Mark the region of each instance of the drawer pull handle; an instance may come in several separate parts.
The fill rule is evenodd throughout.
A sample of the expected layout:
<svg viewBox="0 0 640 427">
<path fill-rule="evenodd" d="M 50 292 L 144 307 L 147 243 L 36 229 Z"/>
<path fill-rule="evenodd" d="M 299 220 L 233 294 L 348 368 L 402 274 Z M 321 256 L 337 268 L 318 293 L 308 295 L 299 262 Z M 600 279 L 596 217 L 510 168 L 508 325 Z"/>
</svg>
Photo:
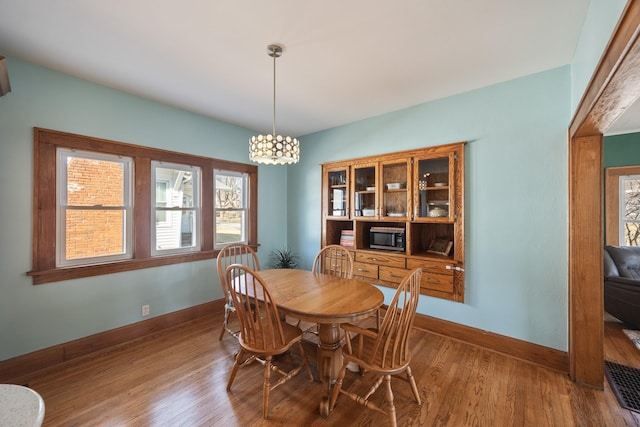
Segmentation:
<svg viewBox="0 0 640 427">
<path fill-rule="evenodd" d="M 448 270 L 453 270 L 463 272 L 465 271 L 464 268 L 456 266 L 452 266 L 448 265 L 445 268 Z"/>
<path fill-rule="evenodd" d="M 400 279 L 404 277 L 404 276 L 393 274 L 391 274 L 391 277 Z"/>
<path fill-rule="evenodd" d="M 363 272 L 368 272 L 369 270 L 361 268 L 358 268 L 358 271 Z"/>
</svg>

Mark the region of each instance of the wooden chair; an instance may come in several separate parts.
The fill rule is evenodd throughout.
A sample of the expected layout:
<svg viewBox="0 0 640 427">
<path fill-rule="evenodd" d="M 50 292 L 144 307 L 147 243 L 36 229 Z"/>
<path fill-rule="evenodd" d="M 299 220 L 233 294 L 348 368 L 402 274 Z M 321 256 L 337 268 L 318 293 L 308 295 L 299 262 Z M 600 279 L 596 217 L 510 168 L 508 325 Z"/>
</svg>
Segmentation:
<svg viewBox="0 0 640 427">
<path fill-rule="evenodd" d="M 313 261 L 312 271 L 346 278 L 352 278 L 353 274 L 353 257 L 347 249 L 339 245 L 329 245 L 322 248 Z"/>
<path fill-rule="evenodd" d="M 416 268 L 407 275 L 397 289 L 395 295 L 386 312 L 379 330 L 375 331 L 365 329 L 349 324 L 341 325 L 346 334 L 346 350 L 343 355 L 344 359 L 329 401 L 329 411 L 333 410 L 340 393 L 345 394 L 353 400 L 371 409 L 387 414 L 392 426 L 397 426 L 395 409 L 391 384 L 391 376 L 406 372 L 406 378 L 399 377 L 409 382 L 416 401 L 420 406 L 421 401 L 416 384 L 409 365 L 411 358 L 409 346 L 409 338 L 417 307 L 420 291 L 420 283 L 422 272 L 421 268 Z M 371 372 L 377 375 L 376 381 L 363 397 L 347 391 L 341 388 L 348 362 L 354 362 L 366 371 Z M 386 391 L 386 410 L 368 400 L 384 381 Z"/>
<path fill-rule="evenodd" d="M 296 375 L 303 367 L 307 370 L 310 380 L 313 380 L 307 357 L 302 346 L 302 329 L 281 321 L 276 304 L 257 272 L 253 271 L 245 266 L 234 264 L 227 268 L 226 273 L 229 289 L 241 327 L 239 337 L 240 349 L 237 353 L 227 385 L 227 391 L 230 390 L 238 369 L 256 361 L 264 364 L 263 401 L 263 417 L 267 418 L 269 414 L 269 396 L 270 392 Z M 287 352 L 295 343 L 298 348 L 303 362 L 288 372 L 283 371 L 272 363 L 273 356 Z M 272 385 L 271 381 L 271 372 L 279 373 L 282 377 Z M 237 283 L 243 283 L 243 289 L 236 290 Z"/>
<path fill-rule="evenodd" d="M 333 275 L 346 278 L 352 278 L 353 276 L 354 261 L 350 251 L 339 245 L 328 245 L 319 252 L 316 256 L 312 267 L 312 271 Z M 379 328 L 380 322 L 380 309 L 378 309 L 375 316 L 376 328 Z M 309 328 L 305 330 L 311 332 Z"/>
<path fill-rule="evenodd" d="M 354 262 L 353 257 L 347 249 L 339 245 L 328 245 L 321 249 L 317 254 L 312 265 L 312 272 L 327 274 L 344 278 L 353 278 L 353 266 Z M 305 331 L 317 335 L 318 333 L 318 325 L 314 323 L 297 321 L 297 326 L 303 325 Z"/>
<path fill-rule="evenodd" d="M 220 283 L 226 300 L 223 325 L 219 338 L 220 341 L 223 338 L 225 331 L 234 337 L 238 338 L 239 331 L 234 331 L 229 328 L 229 319 L 230 313 L 235 313 L 235 308 L 226 283 L 226 271 L 227 267 L 233 264 L 239 264 L 244 265 L 255 271 L 261 270 L 259 260 L 256 254 L 250 246 L 243 244 L 229 244 L 220 251 L 217 258 L 217 269 Z"/>
</svg>

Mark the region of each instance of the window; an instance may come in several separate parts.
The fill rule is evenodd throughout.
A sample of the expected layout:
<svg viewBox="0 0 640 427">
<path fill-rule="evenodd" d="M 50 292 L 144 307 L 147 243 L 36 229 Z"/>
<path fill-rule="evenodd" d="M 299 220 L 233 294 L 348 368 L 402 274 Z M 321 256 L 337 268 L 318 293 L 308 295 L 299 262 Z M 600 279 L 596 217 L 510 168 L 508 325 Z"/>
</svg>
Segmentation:
<svg viewBox="0 0 640 427">
<path fill-rule="evenodd" d="M 257 249 L 257 166 L 134 145 L 67 133 L 34 128 L 33 269 L 27 273 L 36 284 L 215 258 L 225 239 L 244 242 Z M 221 206 L 215 199 L 226 180 L 234 189 Z M 221 183 L 216 190 L 215 173 L 220 173 Z"/>
<path fill-rule="evenodd" d="M 57 169 L 57 215 L 56 266 L 67 266 L 100 263 L 131 258 L 132 237 L 131 174 L 131 158 L 58 148 Z"/>
<path fill-rule="evenodd" d="M 215 170 L 214 175 L 215 207 L 214 239 L 216 243 L 216 248 L 220 248 L 226 244 L 231 243 L 247 243 L 247 216 L 248 208 L 247 199 L 248 175 L 245 173 L 238 173 L 231 171 Z"/>
<path fill-rule="evenodd" d="M 200 217 L 200 169 L 196 167 L 152 161 L 152 179 L 155 189 L 153 193 L 151 221 L 155 230 L 151 233 L 152 239 L 151 246 L 153 255 L 191 251 L 200 249 L 199 226 L 198 222 Z"/>
<path fill-rule="evenodd" d="M 606 223 L 606 235 L 605 241 L 607 245 L 620 246 L 640 246 L 640 166 L 631 166 L 629 167 L 614 167 L 606 169 L 605 207 Z"/>
<path fill-rule="evenodd" d="M 639 240 L 640 234 L 640 175 L 626 175 L 619 178 L 619 197 L 620 201 L 619 214 L 619 239 L 620 245 L 631 246 L 637 246 L 640 244 Z"/>
</svg>

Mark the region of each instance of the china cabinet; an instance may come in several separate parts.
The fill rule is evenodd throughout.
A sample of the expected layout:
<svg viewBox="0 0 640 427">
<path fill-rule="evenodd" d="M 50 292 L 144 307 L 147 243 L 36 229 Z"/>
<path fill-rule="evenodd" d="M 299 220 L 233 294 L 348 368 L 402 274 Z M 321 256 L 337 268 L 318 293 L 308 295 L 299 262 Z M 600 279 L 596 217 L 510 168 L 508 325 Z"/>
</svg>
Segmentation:
<svg viewBox="0 0 640 427">
<path fill-rule="evenodd" d="M 421 293 L 427 295 L 464 302 L 464 142 L 322 164 L 322 245 L 341 244 L 352 251 L 354 258 L 354 276 L 385 286 L 396 287 L 411 269 L 420 266 L 423 270 Z"/>
</svg>

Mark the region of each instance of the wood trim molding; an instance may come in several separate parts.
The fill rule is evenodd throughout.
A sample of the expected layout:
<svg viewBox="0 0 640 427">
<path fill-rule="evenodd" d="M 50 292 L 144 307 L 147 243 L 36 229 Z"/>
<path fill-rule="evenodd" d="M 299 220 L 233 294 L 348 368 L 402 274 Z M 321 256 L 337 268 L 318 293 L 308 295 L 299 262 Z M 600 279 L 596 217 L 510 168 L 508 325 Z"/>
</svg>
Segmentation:
<svg viewBox="0 0 640 427">
<path fill-rule="evenodd" d="M 417 314 L 414 323 L 414 327 L 451 338 L 511 357 L 561 372 L 568 372 L 569 362 L 567 353 L 562 351 L 475 328 L 420 314 Z"/>
<path fill-rule="evenodd" d="M 199 305 L 106 331 L 9 359 L 0 362 L 0 383 L 24 383 L 28 381 L 28 377 L 35 372 L 52 367 L 65 362 L 98 352 L 107 350 L 117 345 L 143 337 L 197 318 L 209 313 L 223 311 L 225 302 L 224 298 Z"/>
<path fill-rule="evenodd" d="M 601 189 L 603 178 L 602 151 L 602 135 L 571 139 L 569 149 L 569 169 L 576 172 L 569 174 L 569 185 L 570 204 L 569 213 L 569 327 L 570 373 L 574 381 L 598 388 L 603 388 L 604 374 L 603 360 L 604 356 L 603 279 L 603 227 Z"/>
<path fill-rule="evenodd" d="M 640 45 L 638 38 L 640 31 L 640 0 L 628 0 L 615 29 L 577 108 L 569 129 L 571 137 L 586 136 L 605 132 L 610 126 L 640 95 Z"/>
</svg>

